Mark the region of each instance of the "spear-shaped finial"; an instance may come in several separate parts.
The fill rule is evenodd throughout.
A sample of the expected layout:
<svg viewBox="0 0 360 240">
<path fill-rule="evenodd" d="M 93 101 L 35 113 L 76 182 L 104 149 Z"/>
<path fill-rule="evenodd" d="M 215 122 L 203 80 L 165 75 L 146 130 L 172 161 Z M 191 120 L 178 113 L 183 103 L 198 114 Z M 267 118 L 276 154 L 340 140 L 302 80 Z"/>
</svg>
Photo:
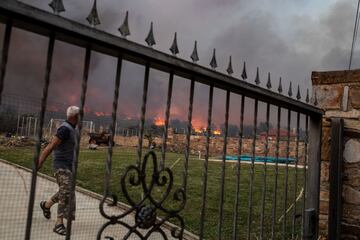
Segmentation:
<svg viewBox="0 0 360 240">
<path fill-rule="evenodd" d="M 271 79 L 270 72 L 268 72 L 268 78 L 266 86 L 269 90 L 272 88 Z"/>
<path fill-rule="evenodd" d="M 309 95 L 309 89 L 307 89 L 306 100 L 305 99 L 306 103 L 309 103 L 310 100 Z"/>
<path fill-rule="evenodd" d="M 301 99 L 300 86 L 298 85 L 297 93 L 296 98 L 298 100 L 300 100 Z"/>
<path fill-rule="evenodd" d="M 89 23 L 91 26 L 95 27 L 95 26 L 100 24 L 100 21 L 97 10 L 97 0 L 94 0 L 93 6 L 90 13 L 86 19 Z"/>
<path fill-rule="evenodd" d="M 234 73 L 232 65 L 232 58 L 230 55 L 229 60 L 229 64 L 228 65 L 227 72 L 230 76 L 231 75 Z"/>
<path fill-rule="evenodd" d="M 317 93 L 315 89 L 314 91 L 314 105 L 317 106 L 318 104 Z"/>
<path fill-rule="evenodd" d="M 63 1 L 61 0 L 52 0 L 51 4 L 50 2 L 49 5 L 53 10 L 54 13 L 58 15 L 60 12 L 64 12 L 65 10 L 63 3 Z"/>
<path fill-rule="evenodd" d="M 130 31 L 128 21 L 128 11 L 126 11 L 126 15 L 123 23 L 119 28 L 120 29 L 118 29 L 121 34 L 121 36 L 125 38 L 130 35 Z"/>
<path fill-rule="evenodd" d="M 283 89 L 282 88 L 282 80 L 280 76 L 279 83 L 278 92 L 281 93 L 282 93 Z"/>
<path fill-rule="evenodd" d="M 214 47 L 213 51 L 213 55 L 211 60 L 210 65 L 213 70 L 216 68 L 217 68 L 216 54 L 216 50 Z"/>
<path fill-rule="evenodd" d="M 193 52 L 192 52 L 191 56 L 190 56 L 193 62 L 196 63 L 198 61 L 199 61 L 198 53 L 197 48 L 197 41 L 195 41 L 194 46 Z"/>
<path fill-rule="evenodd" d="M 290 81 L 289 89 L 288 92 L 288 96 L 291 97 L 292 97 L 293 93 L 292 92 L 292 82 Z"/>
<path fill-rule="evenodd" d="M 175 31 L 174 38 L 173 42 L 170 48 L 171 53 L 174 55 L 178 54 L 179 52 L 177 41 L 177 34 Z"/>
<path fill-rule="evenodd" d="M 243 65 L 243 70 L 241 76 L 243 80 L 246 80 L 247 78 L 246 63 L 245 61 Z"/>
<path fill-rule="evenodd" d="M 145 40 L 149 47 L 151 47 L 156 44 L 154 37 L 153 30 L 153 22 L 151 22 L 151 24 L 149 32 Z"/>
<path fill-rule="evenodd" d="M 256 85 L 259 85 L 260 83 L 259 71 L 259 67 L 257 67 L 256 76 L 255 81 Z"/>
</svg>

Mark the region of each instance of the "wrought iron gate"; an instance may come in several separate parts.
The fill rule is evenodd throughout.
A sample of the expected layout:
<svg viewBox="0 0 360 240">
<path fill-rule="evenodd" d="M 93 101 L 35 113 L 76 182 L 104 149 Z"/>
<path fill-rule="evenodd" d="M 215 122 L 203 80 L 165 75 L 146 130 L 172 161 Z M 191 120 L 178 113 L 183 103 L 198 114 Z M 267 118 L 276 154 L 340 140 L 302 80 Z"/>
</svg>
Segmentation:
<svg viewBox="0 0 360 240">
<path fill-rule="evenodd" d="M 169 237 L 163 229 L 164 222 L 175 220 L 178 226 L 173 226 L 170 230 L 172 238 L 183 239 L 187 224 L 182 215 L 182 211 L 187 203 L 188 176 L 192 127 L 192 119 L 195 84 L 200 83 L 209 86 L 207 111 L 206 148 L 202 174 L 201 203 L 199 211 L 199 228 L 196 232 L 200 239 L 209 238 L 226 239 L 222 234 L 224 230 L 224 204 L 228 135 L 230 96 L 240 95 L 242 101 L 238 103 L 240 110 L 240 118 L 238 138 L 238 151 L 235 164 L 236 187 L 233 205 L 231 239 L 239 239 L 240 217 L 246 219 L 246 239 L 253 238 L 254 207 L 260 207 L 260 225 L 258 235 L 260 239 L 269 238 L 293 239 L 301 235 L 303 239 L 317 239 L 317 217 L 319 206 L 319 184 L 322 111 L 310 104 L 309 90 L 304 103 L 302 102 L 299 87 L 294 100 L 291 83 L 287 96 L 282 95 L 282 84 L 280 79 L 278 93 L 272 91 L 270 73 L 267 82 L 267 90 L 260 87 L 259 71 L 257 72 L 254 85 L 245 81 L 247 77 L 246 66 L 243 67 L 242 80 L 232 77 L 233 70 L 231 58 L 227 69 L 228 75 L 215 71 L 217 65 L 215 49 L 210 64 L 212 70 L 196 64 L 199 59 L 196 42 L 191 58 L 193 63 L 175 57 L 178 52 L 176 34 L 170 50 L 173 55 L 160 52 L 152 48 L 155 43 L 152 27 L 146 40 L 148 47 L 124 39 L 130 34 L 127 15 L 120 29 L 122 37 L 112 35 L 58 16 L 64 9 L 62 1 L 54 0 L 51 5 L 56 15 L 13 0 L 1 0 L 0 5 L 0 21 L 6 25 L 2 53 L 0 73 L 0 103 L 6 76 L 6 69 L 12 30 L 18 28 L 44 36 L 49 39 L 43 90 L 32 173 L 31 188 L 29 199 L 25 239 L 30 239 L 32 226 L 37 176 L 37 160 L 40 154 L 47 100 L 51 75 L 54 46 L 55 41 L 62 41 L 86 49 L 81 93 L 80 118 L 78 129 L 72 188 L 75 189 L 81 133 L 91 56 L 93 52 L 99 52 L 117 58 L 117 65 L 112 110 L 112 123 L 110 129 L 110 137 L 113 143 L 116 122 L 122 66 L 124 60 L 145 66 L 144 82 L 142 92 L 142 103 L 138 139 L 137 157 L 133 165 L 127 167 L 120 180 L 121 191 L 130 207 L 121 214 L 113 215 L 105 212 L 105 204 L 110 196 L 116 205 L 117 196 L 108 189 L 112 168 L 113 144 L 109 144 L 104 183 L 105 189 L 99 209 L 101 214 L 106 220 L 105 224 L 99 227 L 97 239 L 105 238 L 103 232 L 108 226 L 119 225 L 128 230 L 123 239 L 136 235 L 139 239 L 147 239 L 154 233 L 160 234 L 165 240 Z M 261 200 L 258 204 L 253 201 L 254 191 L 254 177 L 256 173 L 256 148 L 259 105 L 264 104 L 266 113 L 265 158 L 270 150 L 269 135 L 271 106 L 276 108 L 277 123 L 275 134 L 275 159 L 280 160 L 281 137 L 285 139 L 286 147 L 286 159 L 290 158 L 291 122 L 296 121 L 295 141 L 294 183 L 295 189 L 289 197 L 289 161 L 280 167 L 279 161 L 274 162 L 274 185 L 269 186 L 267 177 L 269 173 L 267 160 L 263 160 Z M 212 140 L 211 133 L 214 89 L 221 89 L 226 92 L 223 152 L 221 159 L 221 175 L 219 196 L 217 236 L 206 236 L 206 211 L 208 194 L 210 146 Z M 170 111 L 173 89 L 174 76 L 179 76 L 190 80 L 187 123 L 182 180 L 181 186 L 174 186 L 174 174 L 170 168 L 166 166 L 166 158 Z M 143 155 L 143 145 L 149 81 L 149 73 L 152 68 L 169 74 L 166 110 L 162 144 L 159 161 L 154 150 Z M 248 192 L 241 192 L 242 153 L 244 138 L 244 116 L 246 98 L 254 101 L 253 115 L 252 152 L 250 159 L 248 182 Z M 277 192 L 280 185 L 278 177 L 281 169 L 284 169 L 283 220 L 280 229 L 276 227 L 278 214 L 277 209 L 279 201 Z M 305 118 L 304 143 L 304 160 L 300 169 L 299 165 L 300 120 Z M 239 216 L 240 195 L 248 195 L 247 216 Z M 131 186 L 139 186 L 143 193 L 140 201 L 134 200 L 127 190 Z M 270 211 L 266 217 L 265 207 L 265 194 L 270 188 L 273 192 Z M 96 2 L 87 20 L 94 26 L 100 23 L 97 15 Z M 297 204 L 298 184 L 301 180 L 303 188 L 302 204 Z M 160 199 L 153 198 L 154 187 L 165 187 Z M 287 112 L 286 121 L 286 134 L 282 136 L 281 121 L 283 112 Z M 67 240 L 71 237 L 72 220 L 67 222 Z M 169 199 L 177 203 L 176 208 L 170 208 L 164 204 Z M 134 216 L 134 224 L 129 224 L 122 220 L 127 216 Z M 294 209 L 289 217 L 288 209 L 289 203 L 294 203 Z M 154 167 L 148 169 L 149 161 Z M 292 119 L 293 112 L 297 116 Z M 114 239 L 111 235 L 106 238 Z M 270 226 L 265 229 L 264 225 Z"/>
</svg>

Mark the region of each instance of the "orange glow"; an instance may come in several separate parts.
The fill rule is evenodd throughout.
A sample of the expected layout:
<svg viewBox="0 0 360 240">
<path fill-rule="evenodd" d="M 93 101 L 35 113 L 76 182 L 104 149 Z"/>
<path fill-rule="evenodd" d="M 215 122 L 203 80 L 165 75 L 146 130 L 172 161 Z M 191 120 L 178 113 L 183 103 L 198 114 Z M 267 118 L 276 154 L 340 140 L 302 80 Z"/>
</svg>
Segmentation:
<svg viewBox="0 0 360 240">
<path fill-rule="evenodd" d="M 104 112 L 99 112 L 101 111 L 97 112 L 95 110 L 94 114 L 98 117 L 104 116 L 108 116 L 111 115 Z"/>
<path fill-rule="evenodd" d="M 206 129 L 203 127 L 207 125 L 207 122 L 205 120 L 198 117 L 193 117 L 192 121 L 192 125 L 194 129 Z"/>
<path fill-rule="evenodd" d="M 165 120 L 159 117 L 156 117 L 154 120 L 154 124 L 157 126 L 161 126 L 165 125 Z"/>
<path fill-rule="evenodd" d="M 79 97 L 79 96 L 75 94 L 71 94 L 73 95 L 68 96 L 68 102 L 72 104 L 75 104 L 77 101 Z"/>
<path fill-rule="evenodd" d="M 206 131 L 206 128 L 200 127 L 194 127 L 195 134 L 196 133 L 202 133 Z"/>
<path fill-rule="evenodd" d="M 221 135 L 221 130 L 219 129 L 217 129 L 213 131 L 213 134 L 216 135 Z"/>
</svg>

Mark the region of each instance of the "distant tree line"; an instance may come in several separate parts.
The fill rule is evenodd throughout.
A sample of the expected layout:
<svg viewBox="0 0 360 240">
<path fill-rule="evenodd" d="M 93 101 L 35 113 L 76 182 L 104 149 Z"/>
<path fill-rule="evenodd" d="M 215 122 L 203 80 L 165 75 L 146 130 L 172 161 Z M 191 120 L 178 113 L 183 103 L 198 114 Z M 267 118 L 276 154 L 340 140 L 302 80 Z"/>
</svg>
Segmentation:
<svg viewBox="0 0 360 240">
<path fill-rule="evenodd" d="M 5 107 L 0 108 L 0 132 L 3 133 L 10 133 L 15 134 L 17 129 L 18 114 L 17 114 L 15 109 L 13 107 L 9 106 L 5 106 Z"/>
</svg>

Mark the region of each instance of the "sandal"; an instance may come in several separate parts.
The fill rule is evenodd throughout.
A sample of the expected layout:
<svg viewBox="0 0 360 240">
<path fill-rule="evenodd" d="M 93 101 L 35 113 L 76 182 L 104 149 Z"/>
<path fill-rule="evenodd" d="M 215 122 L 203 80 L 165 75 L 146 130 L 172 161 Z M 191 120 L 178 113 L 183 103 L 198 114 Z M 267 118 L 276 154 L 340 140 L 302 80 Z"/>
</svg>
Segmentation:
<svg viewBox="0 0 360 240">
<path fill-rule="evenodd" d="M 66 230 L 65 226 L 63 225 L 65 224 L 58 224 L 57 226 L 56 224 L 53 230 L 54 232 L 60 235 L 65 236 L 67 231 Z"/>
<path fill-rule="evenodd" d="M 50 208 L 45 207 L 45 205 L 46 201 L 41 201 L 40 204 L 40 206 L 43 212 L 43 214 L 46 219 L 50 219 L 51 217 L 51 215 Z"/>
</svg>

